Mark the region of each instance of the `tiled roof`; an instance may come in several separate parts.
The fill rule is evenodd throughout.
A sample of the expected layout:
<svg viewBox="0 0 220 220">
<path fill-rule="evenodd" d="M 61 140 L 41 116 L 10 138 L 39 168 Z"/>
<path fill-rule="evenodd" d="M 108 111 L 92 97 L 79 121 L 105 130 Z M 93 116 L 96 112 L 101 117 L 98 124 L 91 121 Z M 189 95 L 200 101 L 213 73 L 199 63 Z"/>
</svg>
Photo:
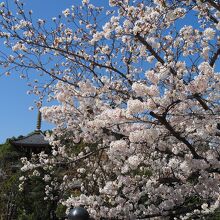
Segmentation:
<svg viewBox="0 0 220 220">
<path fill-rule="evenodd" d="M 16 140 L 12 140 L 11 143 L 12 145 L 17 146 L 25 146 L 29 147 L 28 146 L 32 147 L 37 146 L 35 147 L 43 146 L 41 147 L 45 146 L 49 146 L 49 142 L 45 140 L 45 138 L 44 134 L 40 131 L 36 131 L 34 132 L 29 135 Z"/>
</svg>

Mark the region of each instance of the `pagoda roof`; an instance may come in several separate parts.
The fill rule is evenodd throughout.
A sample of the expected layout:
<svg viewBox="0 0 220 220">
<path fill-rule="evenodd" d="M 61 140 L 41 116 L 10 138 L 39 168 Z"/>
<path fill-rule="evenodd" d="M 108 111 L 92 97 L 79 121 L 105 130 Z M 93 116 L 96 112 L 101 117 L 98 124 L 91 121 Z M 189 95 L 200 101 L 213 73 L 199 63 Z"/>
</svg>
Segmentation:
<svg viewBox="0 0 220 220">
<path fill-rule="evenodd" d="M 39 130 L 37 130 L 28 135 L 23 137 L 16 140 L 11 140 L 10 143 L 15 146 L 28 147 L 44 147 L 49 146 L 49 142 L 46 140 L 45 139 L 45 135 Z"/>
</svg>

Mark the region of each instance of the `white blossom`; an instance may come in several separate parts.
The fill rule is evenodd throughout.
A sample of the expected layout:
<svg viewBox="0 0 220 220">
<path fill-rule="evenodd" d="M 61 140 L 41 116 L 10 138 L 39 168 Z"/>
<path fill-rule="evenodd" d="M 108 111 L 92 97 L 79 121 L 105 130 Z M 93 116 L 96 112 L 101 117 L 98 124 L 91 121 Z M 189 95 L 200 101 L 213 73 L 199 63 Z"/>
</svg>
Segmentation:
<svg viewBox="0 0 220 220">
<path fill-rule="evenodd" d="M 204 31 L 204 35 L 207 40 L 212 40 L 214 38 L 215 34 L 215 33 L 214 29 L 210 28 L 206 28 Z"/>
</svg>

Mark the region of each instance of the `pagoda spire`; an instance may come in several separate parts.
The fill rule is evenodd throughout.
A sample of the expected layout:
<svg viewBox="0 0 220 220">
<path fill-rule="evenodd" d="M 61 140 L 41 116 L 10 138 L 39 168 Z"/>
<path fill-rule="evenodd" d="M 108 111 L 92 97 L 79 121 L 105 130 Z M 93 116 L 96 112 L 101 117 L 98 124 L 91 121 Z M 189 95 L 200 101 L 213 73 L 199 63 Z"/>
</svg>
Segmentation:
<svg viewBox="0 0 220 220">
<path fill-rule="evenodd" d="M 41 129 L 41 122 L 42 118 L 40 110 L 38 110 L 38 115 L 37 120 L 36 131 L 40 131 Z"/>
</svg>

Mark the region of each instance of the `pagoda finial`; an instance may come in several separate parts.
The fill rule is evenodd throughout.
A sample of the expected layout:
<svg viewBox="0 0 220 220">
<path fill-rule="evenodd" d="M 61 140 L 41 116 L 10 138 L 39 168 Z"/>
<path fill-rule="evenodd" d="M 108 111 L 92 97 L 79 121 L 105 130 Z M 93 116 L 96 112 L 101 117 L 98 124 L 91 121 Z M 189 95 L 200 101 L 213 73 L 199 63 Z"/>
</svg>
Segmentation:
<svg viewBox="0 0 220 220">
<path fill-rule="evenodd" d="M 42 118 L 40 110 L 38 110 L 38 114 L 37 121 L 36 131 L 40 131 L 41 129 L 41 116 Z"/>
</svg>

